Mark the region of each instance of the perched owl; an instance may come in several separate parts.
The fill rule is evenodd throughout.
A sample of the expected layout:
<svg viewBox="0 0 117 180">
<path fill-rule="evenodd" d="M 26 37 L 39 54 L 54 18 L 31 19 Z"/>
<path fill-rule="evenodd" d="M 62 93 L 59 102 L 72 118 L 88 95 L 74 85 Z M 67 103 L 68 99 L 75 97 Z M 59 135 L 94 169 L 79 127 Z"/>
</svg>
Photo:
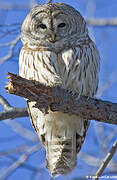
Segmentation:
<svg viewBox="0 0 117 180">
<path fill-rule="evenodd" d="M 24 78 L 39 81 L 39 82 L 51 87 L 59 84 L 60 86 L 73 92 L 73 93 L 78 92 L 80 97 L 82 95 L 92 97 L 96 92 L 98 84 L 99 59 L 99 54 L 95 45 L 93 41 L 89 38 L 88 32 L 85 21 L 81 14 L 72 7 L 66 4 L 60 3 L 51 3 L 34 7 L 26 17 L 22 25 L 21 32 L 21 39 L 23 46 L 20 53 L 19 62 L 19 69 L 20 75 Z M 33 126 L 35 130 L 39 136 L 46 149 L 46 158 L 47 166 L 52 176 L 62 174 L 66 174 L 72 171 L 76 164 L 77 158 L 77 154 L 80 150 L 86 134 L 89 124 L 88 120 L 74 115 L 71 115 L 60 112 L 53 112 L 49 110 L 49 113 L 46 115 L 41 111 L 37 108 L 34 108 L 35 102 L 27 102 L 28 106 L 28 110 L 31 120 Z"/>
</svg>

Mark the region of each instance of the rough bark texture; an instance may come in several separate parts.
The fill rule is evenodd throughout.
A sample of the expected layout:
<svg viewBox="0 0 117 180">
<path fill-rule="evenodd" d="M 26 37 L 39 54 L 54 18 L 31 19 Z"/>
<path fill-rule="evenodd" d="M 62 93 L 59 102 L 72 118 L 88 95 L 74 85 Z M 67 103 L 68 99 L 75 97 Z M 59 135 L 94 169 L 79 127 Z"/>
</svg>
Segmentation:
<svg viewBox="0 0 117 180">
<path fill-rule="evenodd" d="M 74 114 L 90 120 L 93 119 L 102 122 L 113 124 L 117 124 L 117 104 L 115 103 L 100 100 L 86 97 L 80 97 L 80 99 L 78 94 L 74 94 L 74 95 L 70 92 L 66 90 L 61 87 L 56 86 L 56 87 L 48 87 L 38 82 L 30 80 L 27 80 L 16 75 L 9 73 L 8 73 L 10 81 L 7 87 L 6 88 L 8 93 L 14 94 L 26 98 L 30 101 L 36 101 L 36 107 L 37 107 L 41 110 L 46 113 L 48 113 L 48 108 L 50 108 L 52 112 L 53 111 L 60 111 L 65 113 Z"/>
</svg>

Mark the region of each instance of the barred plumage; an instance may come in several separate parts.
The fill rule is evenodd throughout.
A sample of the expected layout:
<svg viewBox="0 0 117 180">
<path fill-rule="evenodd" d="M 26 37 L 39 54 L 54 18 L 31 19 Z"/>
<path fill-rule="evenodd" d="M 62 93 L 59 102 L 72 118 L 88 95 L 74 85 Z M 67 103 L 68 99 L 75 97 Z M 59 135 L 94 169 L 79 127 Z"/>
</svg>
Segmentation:
<svg viewBox="0 0 117 180">
<path fill-rule="evenodd" d="M 39 6 L 33 9 L 29 14 L 24 21 L 22 28 L 21 38 L 23 43 L 23 47 L 20 53 L 19 65 L 20 75 L 25 78 L 35 80 L 45 84 L 46 85 L 54 86 L 57 84 L 59 84 L 65 88 L 72 90 L 73 93 L 78 92 L 79 96 L 83 95 L 92 97 L 96 92 L 98 83 L 99 59 L 99 55 L 95 45 L 89 37 L 85 22 L 82 16 L 76 10 L 69 6 L 61 3 L 55 3 Z M 89 123 L 86 119 L 82 119 L 74 115 L 70 115 L 59 112 L 50 112 L 45 116 L 40 110 L 34 107 L 35 102 L 28 102 L 28 109 L 31 120 L 34 127 L 45 147 L 46 151 L 47 166 L 49 170 L 52 175 L 65 174 L 70 172 L 75 167 L 76 163 L 76 158 L 77 154 L 80 150 L 88 129 Z M 46 23 L 46 32 L 42 30 L 37 31 L 37 27 L 38 21 L 45 25 Z M 57 30 L 58 24 L 62 23 L 66 24 L 66 29 L 59 30 Z M 55 40 L 52 42 L 53 39 L 49 40 L 52 33 L 56 34 Z M 73 17 L 69 16 L 73 12 Z M 49 14 L 46 17 L 46 13 Z M 51 28 L 51 34 L 50 31 L 50 26 Z"/>
</svg>

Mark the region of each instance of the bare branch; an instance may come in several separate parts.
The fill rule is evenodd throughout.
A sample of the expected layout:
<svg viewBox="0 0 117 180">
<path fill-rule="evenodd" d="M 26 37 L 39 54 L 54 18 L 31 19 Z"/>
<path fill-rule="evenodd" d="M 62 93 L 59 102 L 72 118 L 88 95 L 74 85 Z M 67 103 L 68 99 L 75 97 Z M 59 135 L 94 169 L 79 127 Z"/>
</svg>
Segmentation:
<svg viewBox="0 0 117 180">
<path fill-rule="evenodd" d="M 23 167 L 21 168 L 24 168 L 28 170 L 33 172 L 34 174 L 35 172 L 35 176 L 37 173 L 41 173 L 41 168 L 37 168 L 32 165 L 28 165 L 30 164 L 28 162 L 24 162 L 21 166 Z M 9 156 L 8 157 L 8 158 L 14 161 L 17 161 L 17 158 L 12 155 L 11 155 Z M 10 174 L 9 175 L 10 177 Z"/>
<path fill-rule="evenodd" d="M 29 99 L 29 101 L 36 101 L 36 103 L 35 107 L 39 108 L 41 110 L 46 113 L 48 113 L 48 107 L 50 107 L 51 111 L 59 111 L 70 114 L 74 114 L 78 116 L 82 117 L 85 119 L 93 119 L 102 122 L 114 124 L 117 124 L 117 104 L 106 101 L 99 100 L 91 98 L 84 97 L 80 97 L 77 93 L 73 95 L 72 92 L 68 92 L 68 91 L 60 87 L 56 86 L 57 87 L 52 87 L 46 86 L 38 82 L 24 79 L 19 76 L 9 73 L 8 73 L 10 81 L 10 82 L 6 88 L 9 93 L 24 97 L 25 98 Z"/>
<path fill-rule="evenodd" d="M 25 145 L 21 145 L 15 148 L 11 149 L 7 149 L 7 151 L 3 150 L 4 151 L 0 151 L 0 156 L 7 156 L 11 154 L 16 154 L 26 151 L 26 149 L 30 148 L 29 147 L 26 143 Z"/>
<path fill-rule="evenodd" d="M 23 117 L 28 116 L 27 108 L 16 108 L 12 107 L 4 97 L 0 95 L 0 103 L 3 107 L 5 111 L 4 112 L 0 112 L 0 120 L 9 119 L 11 118 L 12 119 L 19 117 Z"/>
<path fill-rule="evenodd" d="M 117 70 L 113 72 L 109 75 L 109 76 L 106 82 L 101 85 L 100 89 L 98 89 L 98 91 L 96 95 L 97 98 L 101 96 L 102 96 L 102 95 L 112 84 L 117 82 L 117 77 L 116 79 L 117 75 Z"/>
<path fill-rule="evenodd" d="M 104 141 L 102 143 L 104 144 L 101 144 L 102 146 L 103 153 L 106 153 L 108 151 L 108 147 L 107 149 L 109 143 L 111 142 L 114 137 L 116 137 L 117 133 L 117 129 L 116 128 L 114 129 L 113 130 L 109 135 L 110 136 L 106 137 Z M 100 134 L 102 134 L 101 132 Z"/>
<path fill-rule="evenodd" d="M 19 41 L 20 37 L 19 35 L 15 40 L 12 41 L 10 46 L 10 50 L 8 54 L 9 55 L 7 55 L 0 59 L 0 64 L 12 57 L 13 51 L 14 48 L 18 41 Z"/>
<path fill-rule="evenodd" d="M 17 121 L 12 122 L 11 120 L 6 120 L 4 123 L 8 126 L 15 132 L 20 136 L 30 141 L 34 142 L 38 142 L 39 139 L 38 138 L 36 134 L 32 131 L 24 127 L 23 126 L 22 124 L 17 122 Z"/>
<path fill-rule="evenodd" d="M 28 116 L 27 108 L 12 108 L 8 110 L 3 112 L 0 112 L 0 120 L 11 119 L 9 118 L 13 119 L 19 117 L 24 117 Z"/>
<path fill-rule="evenodd" d="M 0 27 L 9 27 L 16 26 L 20 26 L 22 24 L 18 23 L 11 23 L 13 24 L 9 23 L 11 24 L 0 24 Z"/>
<path fill-rule="evenodd" d="M 89 18 L 86 19 L 87 24 L 91 25 L 92 26 L 117 26 L 117 18 L 107 19 L 103 18 L 99 19 Z"/>
<path fill-rule="evenodd" d="M 0 95 L 0 103 L 3 107 L 5 111 L 4 112 L 0 112 L 0 120 L 8 119 L 13 118 L 11 119 L 18 117 L 23 117 L 28 116 L 28 113 L 26 108 L 13 108 L 4 97 Z"/>
<path fill-rule="evenodd" d="M 29 5 L 25 4 L 27 5 L 21 4 L 22 5 L 18 4 L 13 4 L 15 3 L 10 4 L 12 3 L 0 2 L 0 8 L 4 10 L 11 10 L 15 9 L 20 10 L 27 10 L 31 8 L 30 5 Z"/>
<path fill-rule="evenodd" d="M 30 155 L 34 152 L 34 151 L 39 150 L 39 145 L 37 144 L 32 147 L 27 149 L 27 151 L 22 155 L 21 155 L 19 159 L 12 164 L 7 168 L 3 169 L 0 173 L 1 175 L 1 179 L 6 179 L 11 173 L 25 162 L 29 156 Z"/>
<path fill-rule="evenodd" d="M 9 110 L 13 109 L 12 108 L 12 107 L 4 97 L 0 95 L 0 103 L 6 111 Z"/>
<path fill-rule="evenodd" d="M 117 149 L 117 142 L 116 140 L 112 147 L 110 151 L 107 155 L 103 162 L 97 171 L 95 176 L 94 180 L 98 180 L 98 179 L 101 175 L 105 169 L 112 158 Z"/>
</svg>

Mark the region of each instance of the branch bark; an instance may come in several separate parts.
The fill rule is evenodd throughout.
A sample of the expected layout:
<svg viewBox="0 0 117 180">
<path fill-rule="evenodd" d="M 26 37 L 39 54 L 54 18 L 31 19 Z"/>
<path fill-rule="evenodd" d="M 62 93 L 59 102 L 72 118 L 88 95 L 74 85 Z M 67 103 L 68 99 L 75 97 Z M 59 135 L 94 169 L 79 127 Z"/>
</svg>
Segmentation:
<svg viewBox="0 0 117 180">
<path fill-rule="evenodd" d="M 56 112 L 54 111 L 59 111 L 70 114 L 74 114 L 82 117 L 89 120 L 93 119 L 102 122 L 113 124 L 117 124 L 117 103 L 107 102 L 109 101 L 104 101 L 92 98 L 85 97 L 81 97 L 80 98 L 78 94 L 73 94 L 73 93 L 58 86 L 52 87 L 46 86 L 38 82 L 30 80 L 25 79 L 19 76 L 9 73 L 8 73 L 10 81 L 6 89 L 8 93 L 14 94 L 28 99 L 28 101 L 36 101 L 36 105 L 35 106 L 47 114 L 48 113 L 48 109 L 49 107 L 51 111 Z"/>
</svg>

